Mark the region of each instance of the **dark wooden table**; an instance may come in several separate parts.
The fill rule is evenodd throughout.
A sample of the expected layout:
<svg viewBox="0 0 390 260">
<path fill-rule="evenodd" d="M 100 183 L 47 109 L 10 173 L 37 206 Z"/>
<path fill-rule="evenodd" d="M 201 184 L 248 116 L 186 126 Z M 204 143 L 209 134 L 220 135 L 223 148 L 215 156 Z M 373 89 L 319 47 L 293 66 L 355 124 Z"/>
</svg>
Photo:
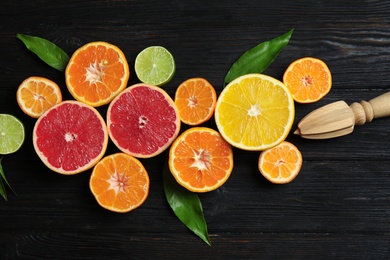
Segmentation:
<svg viewBox="0 0 390 260">
<path fill-rule="evenodd" d="M 221 92 L 224 77 L 233 62 L 246 50 L 295 28 L 292 38 L 274 62 L 264 73 L 279 79 L 292 61 L 305 56 L 312 56 L 324 60 L 332 71 L 333 87 L 330 93 L 318 103 L 296 106 L 295 128 L 298 121 L 313 109 L 337 100 L 354 101 L 367 100 L 390 90 L 390 1 L 295 1 L 285 0 L 263 1 L 192 1 L 168 1 L 150 0 L 96 1 L 2 0 L 0 4 L 0 113 L 10 113 L 20 118 L 25 125 L 27 137 L 21 150 L 2 159 L 7 178 L 18 195 L 8 192 L 9 201 L 0 200 L 0 259 L 131 259 L 146 258 L 199 259 L 203 258 L 222 259 L 390 259 L 390 119 L 378 119 L 364 126 L 357 127 L 353 133 L 344 137 L 320 141 L 306 140 L 291 134 L 286 138 L 300 148 L 304 158 L 303 168 L 297 178 L 288 185 L 273 185 L 266 181 L 257 170 L 258 152 L 248 152 L 234 149 L 234 170 L 228 182 L 217 191 L 200 195 L 212 245 L 206 245 L 176 218 L 165 199 L 162 182 L 162 168 L 167 158 L 167 153 L 142 161 L 150 174 L 151 187 L 148 199 L 141 207 L 127 214 L 118 214 L 102 209 L 95 201 L 88 187 L 90 171 L 73 176 L 65 176 L 52 172 L 43 165 L 33 149 L 31 134 L 35 120 L 22 113 L 17 104 L 15 97 L 17 86 L 27 77 L 37 75 L 52 79 L 60 85 L 65 99 L 71 99 L 65 85 L 64 74 L 49 67 L 26 49 L 16 37 L 17 33 L 39 36 L 54 42 L 70 55 L 79 47 L 88 42 L 102 40 L 115 44 L 124 51 L 131 68 L 130 85 L 138 82 L 133 67 L 136 55 L 143 49 L 152 45 L 161 45 L 170 50 L 176 59 L 177 69 L 174 78 L 165 88 L 172 97 L 180 82 L 192 77 L 205 77 Z M 107 153 L 118 151 L 110 144 Z M 104 115 L 107 107 L 102 107 L 98 110 Z"/>
</svg>

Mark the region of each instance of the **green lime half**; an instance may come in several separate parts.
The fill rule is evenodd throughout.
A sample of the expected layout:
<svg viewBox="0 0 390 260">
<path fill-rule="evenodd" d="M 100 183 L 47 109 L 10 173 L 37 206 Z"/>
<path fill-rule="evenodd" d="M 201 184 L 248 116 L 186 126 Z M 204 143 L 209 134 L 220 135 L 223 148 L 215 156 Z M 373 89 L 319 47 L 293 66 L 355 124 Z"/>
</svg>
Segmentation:
<svg viewBox="0 0 390 260">
<path fill-rule="evenodd" d="M 24 141 L 25 136 L 25 132 L 24 127 L 22 123 L 19 119 L 12 115 L 6 114 L 0 114 L 0 154 L 8 154 L 16 152 L 22 145 Z"/>
<path fill-rule="evenodd" d="M 138 54 L 135 61 L 135 71 L 138 78 L 141 82 L 157 86 L 161 86 L 167 83 L 171 80 L 174 75 L 175 71 L 175 64 L 174 59 L 172 55 L 168 50 L 163 47 L 159 46 L 152 46 L 145 49 Z"/>
</svg>

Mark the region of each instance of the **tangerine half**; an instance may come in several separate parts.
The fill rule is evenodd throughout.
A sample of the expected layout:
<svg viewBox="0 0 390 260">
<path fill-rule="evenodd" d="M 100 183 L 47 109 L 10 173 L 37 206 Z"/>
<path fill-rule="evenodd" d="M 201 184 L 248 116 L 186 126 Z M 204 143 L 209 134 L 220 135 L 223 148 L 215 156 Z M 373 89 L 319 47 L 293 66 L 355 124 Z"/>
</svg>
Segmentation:
<svg viewBox="0 0 390 260">
<path fill-rule="evenodd" d="M 169 168 L 178 183 L 189 190 L 195 192 L 207 192 L 215 190 L 224 184 L 230 176 L 233 169 L 233 154 L 232 147 L 222 137 L 218 132 L 210 128 L 204 127 L 191 127 L 180 135 L 173 143 L 169 152 Z"/>
</svg>

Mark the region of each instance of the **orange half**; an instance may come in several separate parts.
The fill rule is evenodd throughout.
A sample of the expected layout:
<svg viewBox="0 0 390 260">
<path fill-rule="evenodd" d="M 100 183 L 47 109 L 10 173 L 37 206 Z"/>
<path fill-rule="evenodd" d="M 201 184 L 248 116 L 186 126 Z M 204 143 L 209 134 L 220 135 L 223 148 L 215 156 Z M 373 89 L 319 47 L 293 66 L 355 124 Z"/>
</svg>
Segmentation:
<svg viewBox="0 0 390 260">
<path fill-rule="evenodd" d="M 92 172 L 89 185 L 92 193 L 96 199 L 99 205 L 108 210 L 121 213 L 128 212 L 142 205 L 148 197 L 150 181 L 148 174 L 141 162 L 132 156 L 124 153 L 116 153 L 105 157 L 95 166 Z"/>
<path fill-rule="evenodd" d="M 312 103 L 317 101 L 324 97 L 330 91 L 332 84 L 332 78 L 331 73 L 327 65 L 321 60 L 316 58 L 309 57 L 305 57 L 295 61 L 289 65 L 283 76 L 283 82 L 288 89 L 289 89 L 294 100 L 299 103 Z"/>
<path fill-rule="evenodd" d="M 175 104 L 178 109 L 180 118 L 183 123 L 190 125 L 197 125 L 201 124 L 205 122 L 211 118 L 214 112 L 216 104 L 217 97 L 216 92 L 214 88 L 206 79 L 202 78 L 192 78 L 187 80 L 180 84 L 175 93 Z"/>
<path fill-rule="evenodd" d="M 263 176 L 271 182 L 277 184 L 285 184 L 290 182 L 297 176 L 300 171 L 302 164 L 302 154 L 296 146 L 289 142 L 285 141 L 276 146 L 272 148 L 262 151 L 259 158 L 258 165 L 260 171 Z"/>
<path fill-rule="evenodd" d="M 218 132 L 212 129 L 204 127 L 192 127 L 181 134 L 173 143 L 170 149 L 169 156 L 169 164 L 170 170 L 178 183 L 189 190 L 195 192 L 208 192 L 216 189 L 223 185 L 228 180 L 233 168 L 233 154 L 231 146 L 226 142 Z"/>
<path fill-rule="evenodd" d="M 16 96 L 18 104 L 23 112 L 31 117 L 36 118 L 40 117 L 43 113 L 53 106 L 61 102 L 62 100 L 62 96 L 61 91 L 58 85 L 54 82 L 46 78 L 37 76 L 33 76 L 26 79 L 19 85 Z"/>
<path fill-rule="evenodd" d="M 91 42 L 76 50 L 70 59 L 65 71 L 66 84 L 70 92 L 75 99 L 95 107 L 107 104 L 127 86 L 130 73 L 128 64 L 125 55 L 117 46 L 104 42 Z"/>
</svg>

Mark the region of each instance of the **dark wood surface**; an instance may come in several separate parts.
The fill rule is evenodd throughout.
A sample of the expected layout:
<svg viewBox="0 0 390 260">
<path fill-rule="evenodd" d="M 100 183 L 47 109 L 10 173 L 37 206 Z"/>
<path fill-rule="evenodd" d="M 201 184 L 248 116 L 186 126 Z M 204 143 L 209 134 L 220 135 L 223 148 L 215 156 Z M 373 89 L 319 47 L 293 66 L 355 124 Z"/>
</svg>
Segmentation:
<svg viewBox="0 0 390 260">
<path fill-rule="evenodd" d="M 203 258 L 222 259 L 390 259 L 390 119 L 378 119 L 364 126 L 357 127 L 351 135 L 335 139 L 318 141 L 306 140 L 292 134 L 287 139 L 298 146 L 304 157 L 303 167 L 298 177 L 288 185 L 272 185 L 261 177 L 257 169 L 258 152 L 248 152 L 234 149 L 234 170 L 228 182 L 217 191 L 200 195 L 212 245 L 208 246 L 186 228 L 174 215 L 164 197 L 162 181 L 162 168 L 167 158 L 166 152 L 154 158 L 142 160 L 151 177 L 151 187 L 148 199 L 141 207 L 127 214 L 119 214 L 107 211 L 98 206 L 88 187 L 90 171 L 73 176 L 62 176 L 47 169 L 34 152 L 31 136 L 35 120 L 23 114 L 16 103 L 15 94 L 18 86 L 25 78 L 35 75 L 47 77 L 60 84 L 65 99 L 71 98 L 66 89 L 63 73 L 49 67 L 28 51 L 16 37 L 17 33 L 40 36 L 54 42 L 70 55 L 79 47 L 88 42 L 100 40 L 111 42 L 121 48 L 128 59 L 131 68 L 130 85 L 138 81 L 133 69 L 135 56 L 144 48 L 153 45 L 163 45 L 174 55 L 177 66 L 175 77 L 165 88 L 172 97 L 180 82 L 192 77 L 205 77 L 220 93 L 224 76 L 234 61 L 246 50 L 295 28 L 291 41 L 264 73 L 280 79 L 288 65 L 296 59 L 306 56 L 321 58 L 330 66 L 333 78 L 333 88 L 325 98 L 315 104 L 297 105 L 294 129 L 301 118 L 313 109 L 337 100 L 353 101 L 368 100 L 390 90 L 390 2 L 370 0 L 362 1 L 296 1 L 284 0 L 262 1 L 167 1 L 149 0 L 97 1 L 1 0 L 0 5 L 0 113 L 10 113 L 20 118 L 25 125 L 27 138 L 22 148 L 17 153 L 3 157 L 3 165 L 7 178 L 18 195 L 10 193 L 8 203 L 0 199 L 0 259 L 133 259 L 144 258 L 199 259 Z M 110 142 L 107 154 L 118 151 Z M 106 106 L 98 109 L 105 116 Z M 214 127 L 213 121 L 205 125 Z"/>
</svg>

